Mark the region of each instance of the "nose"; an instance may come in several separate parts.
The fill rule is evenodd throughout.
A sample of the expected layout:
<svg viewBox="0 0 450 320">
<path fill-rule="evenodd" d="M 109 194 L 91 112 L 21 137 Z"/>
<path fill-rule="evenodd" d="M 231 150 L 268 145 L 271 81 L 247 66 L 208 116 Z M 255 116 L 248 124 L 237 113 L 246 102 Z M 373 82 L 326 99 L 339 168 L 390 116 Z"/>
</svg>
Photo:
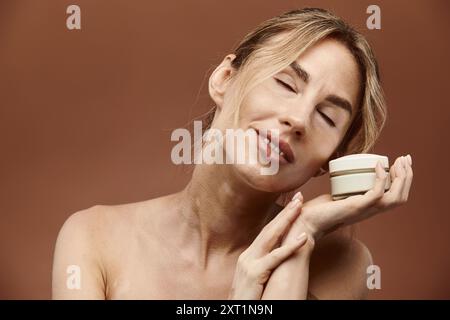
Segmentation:
<svg viewBox="0 0 450 320">
<path fill-rule="evenodd" d="M 289 132 L 293 134 L 296 137 L 300 137 L 306 134 L 306 122 L 305 117 L 300 117 L 302 118 L 292 115 L 285 115 L 287 116 L 280 117 L 279 120 L 282 126 L 283 127 L 287 127 Z"/>
</svg>

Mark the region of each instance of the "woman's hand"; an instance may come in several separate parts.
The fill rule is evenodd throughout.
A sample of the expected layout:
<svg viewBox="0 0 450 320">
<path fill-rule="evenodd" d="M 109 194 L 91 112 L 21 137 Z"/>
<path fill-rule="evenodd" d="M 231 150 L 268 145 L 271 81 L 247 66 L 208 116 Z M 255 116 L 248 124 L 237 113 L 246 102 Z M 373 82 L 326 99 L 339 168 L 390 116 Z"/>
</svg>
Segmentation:
<svg viewBox="0 0 450 320">
<path fill-rule="evenodd" d="M 264 289 L 263 299 L 306 299 L 308 292 L 309 268 L 309 261 L 314 245 L 314 240 L 317 240 L 325 234 L 336 229 L 340 226 L 347 225 L 360 221 L 381 212 L 399 205 L 407 201 L 413 175 L 411 167 L 412 161 L 408 155 L 406 159 L 401 157 L 396 160 L 390 170 L 392 183 L 389 191 L 385 192 L 386 174 L 383 168 L 377 163 L 376 171 L 377 175 L 374 187 L 363 195 L 353 196 L 343 200 L 333 201 L 331 195 L 323 195 L 305 203 L 302 207 L 302 213 L 295 221 L 281 243 L 289 243 L 301 232 L 306 232 L 311 235 L 308 240 L 308 245 L 304 245 L 303 248 L 275 269 Z M 296 197 L 302 199 L 302 195 L 297 193 Z"/>
<path fill-rule="evenodd" d="M 385 192 L 384 187 L 388 176 L 379 162 L 376 167 L 376 179 L 374 187 L 363 195 L 355 195 L 342 200 L 333 201 L 331 195 L 328 194 L 322 195 L 305 203 L 302 208 L 302 213 L 291 229 L 293 233 L 306 227 L 310 232 L 315 240 L 332 231 L 341 226 L 352 224 L 368 218 L 379 213 L 395 207 L 407 201 L 413 177 L 412 162 L 410 155 L 403 157 L 398 157 L 390 169 L 391 185 L 389 190 Z M 289 237 L 286 238 L 287 242 L 293 236 L 289 232 Z"/>
<path fill-rule="evenodd" d="M 298 249 L 304 245 L 307 239 L 306 233 L 298 234 L 291 240 L 285 242 L 280 248 L 279 245 L 282 239 L 288 231 L 293 223 L 299 215 L 302 203 L 301 199 L 294 197 L 292 201 L 269 223 L 265 226 L 250 246 L 239 256 L 229 297 L 229 299 L 234 299 L 257 300 L 261 299 L 265 284 L 268 280 L 273 270 Z"/>
</svg>

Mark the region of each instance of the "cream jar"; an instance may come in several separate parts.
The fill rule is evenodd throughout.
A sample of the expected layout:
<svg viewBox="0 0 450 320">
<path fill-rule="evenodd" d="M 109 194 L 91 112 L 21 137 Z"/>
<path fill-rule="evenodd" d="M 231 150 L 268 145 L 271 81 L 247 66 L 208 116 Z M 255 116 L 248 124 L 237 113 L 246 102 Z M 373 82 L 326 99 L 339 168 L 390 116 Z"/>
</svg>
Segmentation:
<svg viewBox="0 0 450 320">
<path fill-rule="evenodd" d="M 331 184 L 331 192 L 333 200 L 338 200 L 346 198 L 350 196 L 363 194 L 374 187 L 376 177 L 376 173 L 375 169 L 377 162 L 381 160 L 384 168 L 387 173 L 387 177 L 384 191 L 389 190 L 391 182 L 389 172 L 389 164 L 388 157 L 374 154 L 361 153 L 344 156 L 330 161 L 329 164 L 329 168 Z"/>
</svg>

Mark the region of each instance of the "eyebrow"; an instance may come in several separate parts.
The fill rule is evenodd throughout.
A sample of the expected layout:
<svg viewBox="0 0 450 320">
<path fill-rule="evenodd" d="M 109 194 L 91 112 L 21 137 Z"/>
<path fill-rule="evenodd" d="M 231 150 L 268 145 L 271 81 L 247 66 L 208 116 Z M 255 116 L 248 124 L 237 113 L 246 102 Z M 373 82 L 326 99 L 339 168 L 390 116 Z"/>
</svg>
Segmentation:
<svg viewBox="0 0 450 320">
<path fill-rule="evenodd" d="M 328 95 L 325 100 L 333 104 L 338 107 L 339 107 L 345 110 L 349 113 L 350 117 L 352 116 L 352 107 L 350 103 L 345 99 L 338 96 L 331 94 L 333 95 Z"/>
<path fill-rule="evenodd" d="M 308 83 L 310 76 L 296 61 L 293 61 L 289 66 L 296 74 L 296 75 L 306 83 Z"/>
<path fill-rule="evenodd" d="M 327 96 L 325 100 L 333 104 L 338 107 L 342 108 L 348 112 L 351 117 L 352 115 L 352 107 L 351 103 L 347 100 L 343 98 L 333 94 Z M 296 61 L 293 61 L 289 66 L 295 73 L 296 75 L 306 83 L 308 83 L 310 79 L 310 77 L 309 73 L 302 68 Z"/>
</svg>

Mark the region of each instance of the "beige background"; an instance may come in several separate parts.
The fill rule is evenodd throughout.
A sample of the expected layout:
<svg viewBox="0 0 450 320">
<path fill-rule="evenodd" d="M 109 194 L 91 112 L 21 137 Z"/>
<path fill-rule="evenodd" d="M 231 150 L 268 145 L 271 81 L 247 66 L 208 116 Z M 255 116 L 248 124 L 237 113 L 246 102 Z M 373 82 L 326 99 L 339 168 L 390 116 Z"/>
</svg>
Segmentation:
<svg viewBox="0 0 450 320">
<path fill-rule="evenodd" d="M 143 200 L 176 191 L 183 187 L 190 174 L 170 162 L 170 132 L 211 107 L 205 84 L 210 71 L 248 31 L 264 20 L 291 9 L 312 6 L 331 9 L 363 32 L 374 46 L 380 65 L 389 108 L 388 123 L 374 152 L 394 157 L 409 153 L 413 156 L 415 177 L 408 204 L 360 224 L 358 235 L 371 249 L 375 263 L 381 267 L 382 289 L 370 292 L 371 299 L 450 298 L 450 213 L 448 209 L 449 153 L 449 48 L 450 4 L 446 1 L 201 1 L 101 1 L 1 0 L 0 9 L 0 299 L 50 299 L 52 254 L 57 232 L 66 218 L 73 212 L 97 204 L 115 204 Z M 74 3 L 80 5 L 82 12 L 82 31 L 68 31 L 65 25 L 66 7 Z M 382 29 L 370 31 L 365 26 L 367 5 L 377 3 L 382 9 Z M 307 197 L 330 190 L 325 176 L 312 182 L 303 190 Z"/>
</svg>

